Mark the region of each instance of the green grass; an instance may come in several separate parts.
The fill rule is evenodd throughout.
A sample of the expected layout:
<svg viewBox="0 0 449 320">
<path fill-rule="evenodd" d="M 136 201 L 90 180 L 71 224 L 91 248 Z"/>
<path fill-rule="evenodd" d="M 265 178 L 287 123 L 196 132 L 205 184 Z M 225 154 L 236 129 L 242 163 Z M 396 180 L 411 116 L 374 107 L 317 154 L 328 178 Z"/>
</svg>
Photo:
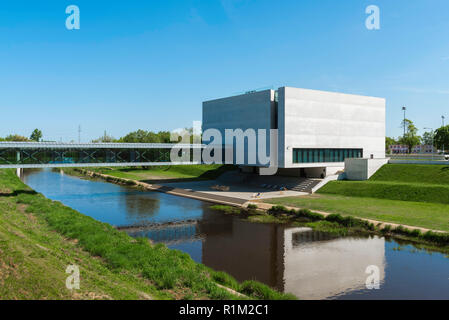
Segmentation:
<svg viewBox="0 0 449 320">
<path fill-rule="evenodd" d="M 152 284 L 141 277 L 125 272 L 121 273 L 113 272 L 101 258 L 93 256 L 82 248 L 73 240 L 68 239 L 60 234 L 55 232 L 46 222 L 42 214 L 36 214 L 18 199 L 34 197 L 47 203 L 48 201 L 25 186 L 17 179 L 11 171 L 0 170 L 0 299 L 151 299 L 165 299 L 170 298 L 169 294 L 157 290 Z M 77 264 L 80 269 L 80 290 L 71 290 L 66 288 L 65 283 L 68 276 L 65 272 L 67 265 Z"/>
<path fill-rule="evenodd" d="M 331 181 L 317 192 L 321 194 L 331 194 L 355 197 L 369 197 L 373 198 L 419 202 L 425 202 L 449 204 L 449 167 L 440 165 L 415 165 L 389 164 L 383 167 L 368 181 Z"/>
<path fill-rule="evenodd" d="M 381 199 L 361 197 L 350 197 L 341 195 L 319 194 L 309 196 L 277 198 L 270 199 L 265 201 L 273 204 L 303 208 L 320 211 L 364 218 L 407 225 L 427 228 L 436 230 L 449 231 L 449 205 L 434 203 L 417 202 Z"/>
<path fill-rule="evenodd" d="M 216 210 L 221 211 L 227 214 L 239 214 L 241 213 L 241 209 L 240 208 L 224 205 L 214 205 L 209 208 Z"/>
<path fill-rule="evenodd" d="M 398 182 L 409 183 L 426 184 L 449 185 L 449 166 L 441 165 L 423 165 L 401 164 L 386 164 L 370 178 L 370 181 L 381 181 Z"/>
<path fill-rule="evenodd" d="M 145 169 L 133 167 L 115 168 L 88 168 L 88 170 L 121 178 L 137 180 L 167 180 L 165 179 L 174 180 L 208 180 L 215 179 L 226 171 L 234 169 L 234 166 L 213 164 L 211 165 L 186 165 L 164 166 L 155 166 Z"/>
<path fill-rule="evenodd" d="M 156 298 L 232 299 L 236 297 L 224 289 L 217 286 L 214 281 L 215 271 L 193 261 L 188 254 L 175 250 L 170 250 L 163 244 L 153 245 L 145 238 L 133 239 L 123 232 L 118 231 L 108 224 L 97 221 L 57 202 L 47 199 L 42 195 L 34 192 L 17 178 L 11 170 L 0 170 L 0 283 L 0 298 L 27 298 L 31 299 L 62 298 L 72 299 L 76 293 L 80 298 L 89 297 L 123 298 L 136 299 L 149 296 Z M 80 292 L 72 293 L 65 290 L 65 269 L 68 264 L 76 264 L 80 266 L 82 275 Z M 259 298 L 260 291 L 256 288 L 251 293 L 229 275 L 222 280 L 225 286 L 229 283 L 248 294 L 252 298 Z M 283 299 L 292 298 L 265 286 L 265 298 L 275 297 Z"/>
<path fill-rule="evenodd" d="M 318 194 L 331 194 L 355 197 L 368 197 L 381 199 L 400 200 L 404 201 L 423 202 L 449 204 L 449 186 L 441 185 L 431 185 L 421 184 L 385 182 L 369 181 L 331 181 L 322 188 L 318 190 Z"/>
</svg>

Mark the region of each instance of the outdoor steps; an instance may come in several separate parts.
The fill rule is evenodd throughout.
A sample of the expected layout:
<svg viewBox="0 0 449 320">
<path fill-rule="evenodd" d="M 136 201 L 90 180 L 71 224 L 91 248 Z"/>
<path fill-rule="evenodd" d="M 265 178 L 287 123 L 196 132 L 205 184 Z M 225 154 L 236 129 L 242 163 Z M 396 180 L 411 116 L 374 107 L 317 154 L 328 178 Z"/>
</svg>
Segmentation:
<svg viewBox="0 0 449 320">
<path fill-rule="evenodd" d="M 320 183 L 323 179 L 306 178 L 302 177 L 274 176 L 260 176 L 256 174 L 239 173 L 238 171 L 231 171 L 233 172 L 228 172 L 219 177 L 218 182 L 223 185 L 232 184 L 251 185 L 258 188 L 262 188 L 268 191 L 279 190 L 282 188 L 299 192 L 311 193 L 313 188 Z"/>
<path fill-rule="evenodd" d="M 322 181 L 319 179 L 305 179 L 298 184 L 293 186 L 289 186 L 288 189 L 294 191 L 302 192 L 306 192 L 311 193 L 313 188 L 314 187 Z"/>
</svg>

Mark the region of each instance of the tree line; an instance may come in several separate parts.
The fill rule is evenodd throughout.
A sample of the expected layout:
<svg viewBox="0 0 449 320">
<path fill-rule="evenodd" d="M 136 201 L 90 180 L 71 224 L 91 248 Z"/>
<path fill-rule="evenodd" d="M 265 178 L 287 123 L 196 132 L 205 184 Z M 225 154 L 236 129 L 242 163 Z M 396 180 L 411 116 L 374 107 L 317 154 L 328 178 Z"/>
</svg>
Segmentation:
<svg viewBox="0 0 449 320">
<path fill-rule="evenodd" d="M 111 142 L 120 143 L 173 143 L 177 141 L 171 141 L 171 135 L 170 131 L 162 131 L 156 132 L 139 129 L 140 130 L 133 131 L 118 139 L 116 139 L 105 132 L 103 136 L 100 137 L 91 141 L 93 143 L 113 143 Z M 30 142 L 37 142 L 42 141 L 43 134 L 41 130 L 35 129 L 32 133 L 29 138 L 18 134 L 13 134 L 9 135 L 4 138 L 0 137 L 0 141 Z M 190 138 L 190 142 L 193 143 L 194 141 L 193 128 L 185 128 L 185 129 L 178 131 L 179 135 L 184 136 L 188 135 Z M 196 136 L 197 140 L 195 141 L 201 141 L 201 137 Z M 179 142 L 181 139 L 179 137 Z"/>
<path fill-rule="evenodd" d="M 418 135 L 418 129 L 411 120 L 407 119 L 403 119 L 401 126 L 406 128 L 404 135 L 396 139 L 390 137 L 386 137 L 386 149 L 389 153 L 391 145 L 404 145 L 408 147 L 408 152 L 411 153 L 414 147 L 421 144 L 428 145 L 433 145 L 436 149 L 443 150 L 449 150 L 449 125 L 443 126 L 433 131 L 426 132 L 421 136 Z"/>
<path fill-rule="evenodd" d="M 28 137 L 17 134 L 11 134 L 7 136 L 4 138 L 0 137 L 0 141 L 22 142 L 33 142 L 31 141 L 37 142 L 41 141 L 42 137 L 42 131 L 38 129 L 34 129 L 29 138 Z"/>
</svg>

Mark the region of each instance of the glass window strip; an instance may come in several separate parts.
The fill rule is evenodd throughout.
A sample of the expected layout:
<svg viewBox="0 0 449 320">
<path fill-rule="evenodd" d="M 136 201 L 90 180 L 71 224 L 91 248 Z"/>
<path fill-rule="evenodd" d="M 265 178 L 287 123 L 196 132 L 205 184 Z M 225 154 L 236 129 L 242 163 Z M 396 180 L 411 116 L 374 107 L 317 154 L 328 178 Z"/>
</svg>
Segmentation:
<svg viewBox="0 0 449 320">
<path fill-rule="evenodd" d="M 329 149 L 317 148 L 311 149 L 293 148 L 293 163 L 320 163 L 343 162 L 347 158 L 363 158 L 363 149 Z"/>
</svg>

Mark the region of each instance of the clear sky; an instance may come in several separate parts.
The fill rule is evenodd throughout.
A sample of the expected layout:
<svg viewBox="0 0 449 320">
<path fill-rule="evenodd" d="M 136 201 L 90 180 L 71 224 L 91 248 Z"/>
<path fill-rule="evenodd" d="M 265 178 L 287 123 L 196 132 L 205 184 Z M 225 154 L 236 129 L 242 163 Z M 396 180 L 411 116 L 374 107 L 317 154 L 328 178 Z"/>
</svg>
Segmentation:
<svg viewBox="0 0 449 320">
<path fill-rule="evenodd" d="M 424 127 L 440 127 L 443 113 L 449 122 L 449 0 L 282 0 L 278 1 L 258 0 L 194 0 L 122 1 L 70 0 L 38 1 L 4 0 L 0 5 L 0 136 L 16 133 L 28 136 L 34 128 L 42 128 L 45 140 L 78 140 L 78 124 L 82 129 L 81 140 L 85 142 L 102 135 L 105 130 L 116 138 L 138 128 L 157 131 L 192 126 L 192 121 L 201 119 L 201 102 L 258 88 L 289 86 L 383 97 L 387 99 L 387 135 L 396 137 L 401 134 L 402 105 L 408 106 L 407 117 L 414 121 L 422 135 Z M 81 30 L 66 30 L 66 7 L 72 4 L 79 6 Z M 367 5 L 377 5 L 380 9 L 380 30 L 368 30 L 365 26 Z"/>
</svg>

